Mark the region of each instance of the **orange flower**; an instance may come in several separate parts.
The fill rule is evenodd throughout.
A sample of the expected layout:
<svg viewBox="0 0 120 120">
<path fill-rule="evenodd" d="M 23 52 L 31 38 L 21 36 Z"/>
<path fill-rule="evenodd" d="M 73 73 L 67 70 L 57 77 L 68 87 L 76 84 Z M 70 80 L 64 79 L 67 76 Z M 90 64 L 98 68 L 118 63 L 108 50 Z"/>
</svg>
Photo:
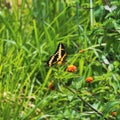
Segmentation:
<svg viewBox="0 0 120 120">
<path fill-rule="evenodd" d="M 68 72 L 75 72 L 77 69 L 78 68 L 74 65 L 69 65 L 66 70 Z"/>
<path fill-rule="evenodd" d="M 114 111 L 110 114 L 115 117 L 116 115 L 117 117 L 117 112 Z"/>
<path fill-rule="evenodd" d="M 55 90 L 55 88 L 53 84 L 53 82 L 50 82 L 48 86 L 49 89 L 51 90 Z"/>
<path fill-rule="evenodd" d="M 86 82 L 91 83 L 93 81 L 93 77 L 87 77 L 86 80 Z"/>
</svg>

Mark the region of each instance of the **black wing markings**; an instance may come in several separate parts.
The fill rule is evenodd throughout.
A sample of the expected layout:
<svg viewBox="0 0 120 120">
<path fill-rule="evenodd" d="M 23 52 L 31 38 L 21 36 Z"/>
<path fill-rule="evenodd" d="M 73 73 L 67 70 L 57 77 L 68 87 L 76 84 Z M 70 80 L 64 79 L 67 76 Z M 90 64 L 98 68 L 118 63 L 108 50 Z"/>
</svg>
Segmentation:
<svg viewBox="0 0 120 120">
<path fill-rule="evenodd" d="M 63 63 L 65 58 L 67 54 L 65 51 L 64 45 L 61 43 L 59 43 L 59 44 L 56 51 L 53 56 L 52 55 L 48 61 L 48 65 L 49 67 L 55 64 L 62 64 Z"/>
</svg>

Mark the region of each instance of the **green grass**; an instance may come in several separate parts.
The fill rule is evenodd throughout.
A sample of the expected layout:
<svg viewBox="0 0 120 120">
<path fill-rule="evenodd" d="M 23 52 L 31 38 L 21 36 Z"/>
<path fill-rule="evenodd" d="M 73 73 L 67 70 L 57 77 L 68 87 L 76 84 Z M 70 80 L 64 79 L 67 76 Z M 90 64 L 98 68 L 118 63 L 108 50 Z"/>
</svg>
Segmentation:
<svg viewBox="0 0 120 120">
<path fill-rule="evenodd" d="M 119 20 L 120 12 L 120 2 L 112 0 L 109 4 L 116 5 L 117 9 L 111 12 L 104 9 L 104 4 L 101 0 L 94 2 L 91 0 L 91 3 L 84 0 L 82 1 L 75 0 L 67 1 L 60 0 L 56 1 L 42 0 L 34 0 L 31 6 L 26 0 L 25 0 L 19 8 L 14 2 L 11 9 L 7 8 L 6 4 L 1 3 L 0 8 L 0 120 L 75 120 L 116 120 L 120 120 L 120 95 L 119 97 L 120 89 L 120 24 L 120 18 Z M 51 55 L 53 55 L 57 48 L 57 45 L 61 42 L 64 44 L 67 55 L 65 62 L 61 65 L 53 65 L 52 67 L 48 67 L 47 62 Z M 70 65 L 74 65 L 77 67 L 77 71 L 72 73 L 66 71 L 66 68 Z M 93 83 L 86 83 L 86 77 L 93 77 Z M 48 86 L 51 82 L 53 83 L 55 90 L 51 90 Z M 117 112 L 116 116 L 111 115 L 113 111 Z M 91 6 L 95 9 L 90 9 Z"/>
</svg>

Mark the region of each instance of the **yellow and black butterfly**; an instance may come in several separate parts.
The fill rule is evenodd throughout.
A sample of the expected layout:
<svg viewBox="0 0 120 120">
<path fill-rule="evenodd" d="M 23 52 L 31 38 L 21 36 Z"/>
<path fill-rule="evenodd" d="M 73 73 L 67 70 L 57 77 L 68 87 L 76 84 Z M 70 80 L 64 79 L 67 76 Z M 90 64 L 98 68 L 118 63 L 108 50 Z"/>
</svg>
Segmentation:
<svg viewBox="0 0 120 120">
<path fill-rule="evenodd" d="M 61 43 L 59 43 L 59 44 L 56 51 L 53 56 L 51 56 L 47 63 L 48 63 L 48 65 L 49 67 L 55 64 L 62 64 L 63 63 L 65 58 L 67 54 L 65 51 L 64 45 Z"/>
</svg>

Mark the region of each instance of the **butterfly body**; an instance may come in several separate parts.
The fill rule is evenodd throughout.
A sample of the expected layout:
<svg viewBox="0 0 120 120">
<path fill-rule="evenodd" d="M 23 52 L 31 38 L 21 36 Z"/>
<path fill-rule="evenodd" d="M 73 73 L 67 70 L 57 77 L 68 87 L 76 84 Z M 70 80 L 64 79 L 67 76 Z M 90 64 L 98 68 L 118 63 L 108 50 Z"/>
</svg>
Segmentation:
<svg viewBox="0 0 120 120">
<path fill-rule="evenodd" d="M 65 51 L 64 46 L 62 43 L 59 43 L 59 44 L 56 51 L 53 56 L 52 55 L 48 61 L 48 65 L 49 67 L 55 64 L 62 64 L 63 63 L 65 58 L 67 54 Z"/>
</svg>

